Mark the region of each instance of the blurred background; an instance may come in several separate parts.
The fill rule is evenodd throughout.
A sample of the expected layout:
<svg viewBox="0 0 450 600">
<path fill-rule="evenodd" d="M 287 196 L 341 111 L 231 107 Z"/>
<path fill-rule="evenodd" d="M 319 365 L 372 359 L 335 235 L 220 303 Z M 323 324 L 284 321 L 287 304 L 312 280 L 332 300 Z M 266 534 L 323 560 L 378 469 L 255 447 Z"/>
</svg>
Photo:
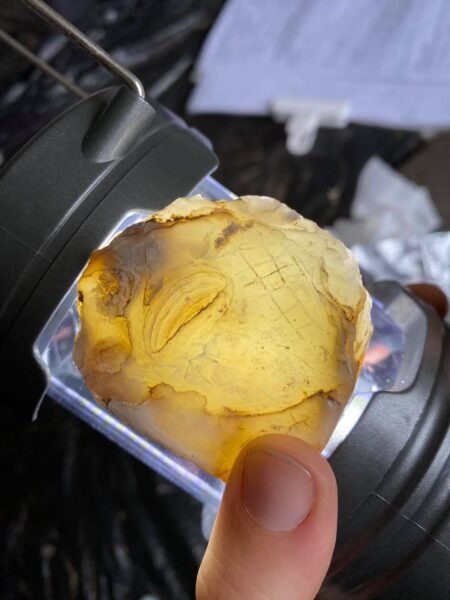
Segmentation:
<svg viewBox="0 0 450 600">
<path fill-rule="evenodd" d="M 192 98 L 193 82 L 201 77 L 203 69 L 194 66 L 224 4 L 221 0 L 54 0 L 49 3 L 140 77 L 148 95 L 155 98 L 210 138 L 221 163 L 214 177 L 238 195 L 255 194 L 274 196 L 325 227 L 329 226 L 350 245 L 355 245 L 358 256 L 378 278 L 390 274 L 403 281 L 448 281 L 450 209 L 448 200 L 450 137 L 437 123 L 401 127 L 378 116 L 375 125 L 351 114 L 322 120 L 323 98 L 308 104 L 308 115 L 300 97 L 300 124 L 315 122 L 307 147 L 295 145 L 292 119 L 278 118 L 274 107 L 241 110 L 200 106 L 201 87 Z M 197 502 L 145 467 L 49 400 L 44 403 L 37 423 L 19 429 L 3 404 L 0 422 L 0 458 L 3 483 L 0 489 L 0 596 L 1 600 L 34 599 L 182 600 L 192 598 L 196 574 L 205 546 L 200 524 L 202 511 Z M 0 163 L 5 163 L 14 153 L 53 118 L 78 99 L 0 40 Z M 89 94 L 112 83 L 111 75 L 15 0 L 0 0 L 0 28 Z M 367 211 L 368 200 L 376 196 L 389 218 L 385 223 Z M 214 71 L 214 52 L 204 54 L 203 68 Z M 308 2 L 297 2 L 298 18 L 308 11 Z M 238 86 L 228 86 L 228 96 L 243 93 Z M 14 389 L 10 389 L 8 402 L 14 403 Z M 402 220 L 408 210 L 416 217 Z M 395 206 L 394 197 L 405 203 Z M 397 234 L 407 228 L 408 236 Z M 222 19 L 222 35 L 227 35 Z"/>
</svg>

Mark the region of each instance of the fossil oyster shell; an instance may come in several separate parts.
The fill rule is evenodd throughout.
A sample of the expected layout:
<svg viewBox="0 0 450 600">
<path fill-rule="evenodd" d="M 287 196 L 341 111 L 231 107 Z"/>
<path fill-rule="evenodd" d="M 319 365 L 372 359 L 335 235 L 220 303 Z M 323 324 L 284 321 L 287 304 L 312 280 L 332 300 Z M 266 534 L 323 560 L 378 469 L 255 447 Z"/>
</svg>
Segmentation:
<svg viewBox="0 0 450 600">
<path fill-rule="evenodd" d="M 370 298 L 363 286 L 356 260 L 340 241 L 275 199 L 249 195 L 233 201 L 212 201 L 196 196 L 178 199 L 148 219 L 125 230 L 106 247 L 93 253 L 78 285 L 78 300 L 81 328 L 75 344 L 74 359 L 94 397 L 126 423 L 218 477 L 226 479 L 237 453 L 248 440 L 264 433 L 279 432 L 299 436 L 321 450 L 326 443 L 354 387 L 371 333 Z"/>
</svg>

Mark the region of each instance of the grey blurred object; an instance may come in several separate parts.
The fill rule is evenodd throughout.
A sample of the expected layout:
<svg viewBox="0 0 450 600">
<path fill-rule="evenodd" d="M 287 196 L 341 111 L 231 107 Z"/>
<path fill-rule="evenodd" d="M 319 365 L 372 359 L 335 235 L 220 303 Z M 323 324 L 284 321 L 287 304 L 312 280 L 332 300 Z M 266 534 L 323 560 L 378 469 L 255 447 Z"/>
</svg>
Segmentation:
<svg viewBox="0 0 450 600">
<path fill-rule="evenodd" d="M 389 238 L 407 238 L 424 235 L 436 230 L 441 226 L 442 220 L 434 204 L 428 189 L 417 185 L 396 171 L 380 158 L 375 156 L 369 159 L 361 172 L 357 185 L 349 219 L 337 219 L 330 230 L 347 245 L 372 243 Z"/>
<path fill-rule="evenodd" d="M 196 113 L 214 113 L 266 115 L 275 100 L 283 98 L 293 101 L 348 102 L 350 122 L 413 129 L 449 128 L 450 123 L 449 99 L 450 95 L 448 30 L 450 6 L 447 0 L 428 2 L 421 0 L 342 0 L 336 3 L 325 0 L 287 0 L 280 2 L 265 0 L 229 0 L 208 37 L 196 66 L 195 72 L 197 85 L 189 101 L 189 109 Z"/>
<path fill-rule="evenodd" d="M 319 127 L 337 128 L 341 129 L 347 126 L 349 122 L 350 104 L 344 101 L 328 101 L 291 99 L 287 98 L 279 98 L 271 103 L 271 111 L 276 121 L 285 123 L 285 129 L 287 137 L 286 144 L 287 150 L 292 154 L 298 156 L 308 154 L 312 149 L 317 138 Z"/>
<path fill-rule="evenodd" d="M 386 239 L 373 244 L 362 245 L 358 244 L 352 247 L 362 269 L 367 272 L 374 280 L 393 279 L 405 284 L 421 282 L 426 283 L 432 283 L 438 285 L 450 300 L 450 232 L 438 232 L 419 237 L 415 237 L 408 239 Z M 450 315 L 446 319 L 450 324 Z"/>
<path fill-rule="evenodd" d="M 374 281 L 386 279 L 398 281 L 403 284 L 418 283 L 433 283 L 438 285 L 450 299 L 450 232 L 431 233 L 442 225 L 442 220 L 427 188 L 416 184 L 399 173 L 378 157 L 374 156 L 368 160 L 362 171 L 358 180 L 349 219 L 341 218 L 336 220 L 330 230 L 337 237 L 353 250 L 365 274 Z"/>
</svg>

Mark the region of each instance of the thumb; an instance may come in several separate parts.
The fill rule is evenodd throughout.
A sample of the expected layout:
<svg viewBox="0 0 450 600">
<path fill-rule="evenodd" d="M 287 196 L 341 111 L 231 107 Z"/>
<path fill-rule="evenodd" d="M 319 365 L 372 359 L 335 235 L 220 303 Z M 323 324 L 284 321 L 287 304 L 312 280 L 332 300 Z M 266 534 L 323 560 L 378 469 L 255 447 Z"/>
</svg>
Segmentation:
<svg viewBox="0 0 450 600">
<path fill-rule="evenodd" d="M 312 600 L 316 595 L 329 566 L 335 542 L 337 514 L 337 495 L 334 475 L 326 460 L 305 442 L 289 436 L 267 435 L 251 442 L 239 456 L 232 470 L 217 519 L 197 578 L 197 600 Z"/>
</svg>

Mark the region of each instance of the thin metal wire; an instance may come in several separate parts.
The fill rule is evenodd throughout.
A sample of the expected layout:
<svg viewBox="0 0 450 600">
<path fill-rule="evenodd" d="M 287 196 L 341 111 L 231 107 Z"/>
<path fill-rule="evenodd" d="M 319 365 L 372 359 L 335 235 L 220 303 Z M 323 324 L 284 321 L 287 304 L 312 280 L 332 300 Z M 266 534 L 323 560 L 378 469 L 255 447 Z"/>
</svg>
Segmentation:
<svg viewBox="0 0 450 600">
<path fill-rule="evenodd" d="M 145 98 L 145 91 L 141 82 L 135 75 L 115 61 L 109 54 L 56 11 L 41 0 L 22 0 L 24 4 L 57 29 L 72 41 L 89 54 L 113 74 L 117 76 L 125 82 L 127 86 L 142 98 Z"/>
<path fill-rule="evenodd" d="M 47 63 L 35 55 L 19 42 L 2 29 L 0 29 L 0 40 L 34 64 L 61 84 L 69 91 L 75 95 L 83 99 L 87 98 L 88 96 L 81 88 L 67 79 Z"/>
</svg>

